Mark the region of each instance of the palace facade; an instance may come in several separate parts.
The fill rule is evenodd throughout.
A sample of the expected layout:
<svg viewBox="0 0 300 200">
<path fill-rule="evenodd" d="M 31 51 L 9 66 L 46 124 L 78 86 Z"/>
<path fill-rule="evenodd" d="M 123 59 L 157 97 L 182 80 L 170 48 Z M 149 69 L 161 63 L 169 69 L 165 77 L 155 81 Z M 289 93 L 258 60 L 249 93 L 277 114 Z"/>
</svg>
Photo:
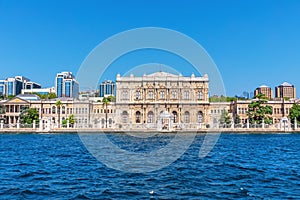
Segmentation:
<svg viewBox="0 0 300 200">
<path fill-rule="evenodd" d="M 209 88 L 208 84 L 209 80 L 207 74 L 202 77 L 197 77 L 193 74 L 189 77 L 185 77 L 164 72 L 157 72 L 152 74 L 146 75 L 146 74 L 141 77 L 136 77 L 132 74 L 128 77 L 121 77 L 118 73 L 116 80 L 116 123 L 120 124 L 120 126 L 141 127 L 146 124 L 149 127 L 153 127 L 159 123 L 163 128 L 165 127 L 170 128 L 183 126 L 187 128 L 196 128 L 201 126 L 202 124 L 209 123 L 209 119 L 208 115 L 209 111 Z M 169 127 L 171 123 L 173 127 Z"/>
</svg>

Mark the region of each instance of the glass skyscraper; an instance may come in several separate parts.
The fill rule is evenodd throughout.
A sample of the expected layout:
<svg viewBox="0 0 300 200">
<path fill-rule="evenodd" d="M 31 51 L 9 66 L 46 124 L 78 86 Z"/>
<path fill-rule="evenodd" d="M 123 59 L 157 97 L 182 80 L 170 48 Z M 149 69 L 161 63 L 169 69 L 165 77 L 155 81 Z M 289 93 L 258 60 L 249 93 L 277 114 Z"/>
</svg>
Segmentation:
<svg viewBox="0 0 300 200">
<path fill-rule="evenodd" d="M 74 76 L 72 73 L 73 72 L 60 72 L 62 73 L 58 73 L 56 76 L 55 82 L 56 94 L 58 98 L 65 97 L 78 98 L 79 94 L 79 85 Z"/>
<path fill-rule="evenodd" d="M 115 96 L 115 83 L 113 81 L 109 80 L 102 82 L 99 86 L 99 95 L 100 97 L 111 96 Z"/>
<path fill-rule="evenodd" d="M 13 77 L 8 78 L 5 80 L 0 80 L 0 96 L 15 96 L 21 94 L 22 90 L 22 89 L 31 88 L 41 88 L 41 85 L 37 83 L 29 81 L 31 80 L 27 78 L 22 76 L 17 76 L 12 78 Z"/>
</svg>

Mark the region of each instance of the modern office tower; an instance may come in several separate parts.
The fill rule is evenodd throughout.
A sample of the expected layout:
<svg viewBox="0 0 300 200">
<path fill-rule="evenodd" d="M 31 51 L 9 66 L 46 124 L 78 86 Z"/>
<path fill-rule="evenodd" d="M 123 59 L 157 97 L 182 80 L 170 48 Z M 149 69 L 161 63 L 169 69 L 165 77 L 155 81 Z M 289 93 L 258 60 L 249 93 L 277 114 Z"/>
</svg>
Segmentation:
<svg viewBox="0 0 300 200">
<path fill-rule="evenodd" d="M 2 96 L 6 96 L 6 92 L 7 82 L 6 80 L 0 80 L 0 98 Z"/>
<path fill-rule="evenodd" d="M 272 90 L 269 86 L 263 85 L 257 88 L 256 89 L 254 92 L 254 96 L 258 95 L 259 94 L 264 94 L 266 98 L 271 99 L 273 98 L 273 95 Z"/>
<path fill-rule="evenodd" d="M 275 98 L 290 98 L 295 99 L 296 97 L 296 89 L 294 85 L 293 85 L 289 83 L 285 82 L 280 85 L 276 87 L 275 88 Z"/>
<path fill-rule="evenodd" d="M 102 82 L 99 86 L 99 95 L 100 97 L 111 96 L 115 96 L 115 83 L 113 81 L 109 80 Z"/>
<path fill-rule="evenodd" d="M 56 94 L 58 98 L 65 97 L 79 98 L 79 85 L 74 76 L 72 73 L 73 72 L 60 72 L 62 73 L 58 73 L 56 76 L 55 82 Z"/>
<path fill-rule="evenodd" d="M 5 91 L 5 95 L 7 96 L 11 96 L 11 95 L 15 96 L 21 94 L 22 89 L 29 88 L 41 88 L 41 85 L 37 83 L 29 81 L 31 80 L 27 78 L 22 76 L 17 76 L 13 78 L 7 78 L 5 81 L 5 86 L 6 84 Z M 2 83 L 4 82 L 3 80 Z"/>
</svg>

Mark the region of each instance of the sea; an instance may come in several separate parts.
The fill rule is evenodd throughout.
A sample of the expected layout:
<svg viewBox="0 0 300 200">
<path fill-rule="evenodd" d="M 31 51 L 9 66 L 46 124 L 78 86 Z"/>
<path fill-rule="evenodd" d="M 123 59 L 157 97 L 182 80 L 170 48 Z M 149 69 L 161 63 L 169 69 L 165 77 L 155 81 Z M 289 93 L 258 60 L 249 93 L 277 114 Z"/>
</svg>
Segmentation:
<svg viewBox="0 0 300 200">
<path fill-rule="evenodd" d="M 197 134 L 191 142 L 178 158 L 166 165 L 155 168 L 146 168 L 142 171 L 129 170 L 136 167 L 134 162 L 129 167 L 130 159 L 116 151 L 110 151 L 107 145 L 99 146 L 97 150 L 103 157 L 107 156 L 105 162 L 91 152 L 90 147 L 83 141 L 81 136 L 77 134 L 27 134 L 0 134 L 0 199 L 135 199 L 300 199 L 300 134 L 281 134 L 277 133 L 269 134 L 221 134 L 213 147 L 206 156 L 199 158 L 199 152 L 205 139 L 206 134 Z M 164 149 L 176 138 L 176 134 L 171 133 L 155 134 L 146 138 L 127 134 L 108 134 L 104 136 L 116 147 L 125 151 L 132 152 L 138 155 L 150 155 L 152 151 L 160 152 L 159 149 Z M 151 165 L 145 161 L 144 166 Z M 181 148 L 178 146 L 174 151 Z M 159 154 L 154 155 L 161 158 Z M 139 160 L 141 164 L 144 160 Z M 113 164 L 108 164 L 107 160 Z"/>
</svg>

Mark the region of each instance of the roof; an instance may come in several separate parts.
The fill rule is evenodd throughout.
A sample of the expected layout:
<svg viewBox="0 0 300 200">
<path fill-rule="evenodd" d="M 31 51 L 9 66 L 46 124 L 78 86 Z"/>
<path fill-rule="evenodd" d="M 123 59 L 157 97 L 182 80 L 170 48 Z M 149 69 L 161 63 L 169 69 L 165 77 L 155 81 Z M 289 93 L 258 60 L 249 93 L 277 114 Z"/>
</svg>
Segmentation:
<svg viewBox="0 0 300 200">
<path fill-rule="evenodd" d="M 268 88 L 270 87 L 266 85 L 262 85 L 258 88 Z"/>
<path fill-rule="evenodd" d="M 40 100 L 40 97 L 35 94 L 21 94 L 17 95 L 18 98 L 28 101 L 29 100 L 33 101 L 36 100 L 36 101 Z"/>
<path fill-rule="evenodd" d="M 283 82 L 280 86 L 289 87 L 293 87 L 293 85 L 287 82 Z"/>
<path fill-rule="evenodd" d="M 167 77 L 165 76 L 172 77 L 177 77 L 179 76 L 171 73 L 160 71 L 158 72 L 156 72 L 145 76 L 158 77 Z"/>
</svg>

